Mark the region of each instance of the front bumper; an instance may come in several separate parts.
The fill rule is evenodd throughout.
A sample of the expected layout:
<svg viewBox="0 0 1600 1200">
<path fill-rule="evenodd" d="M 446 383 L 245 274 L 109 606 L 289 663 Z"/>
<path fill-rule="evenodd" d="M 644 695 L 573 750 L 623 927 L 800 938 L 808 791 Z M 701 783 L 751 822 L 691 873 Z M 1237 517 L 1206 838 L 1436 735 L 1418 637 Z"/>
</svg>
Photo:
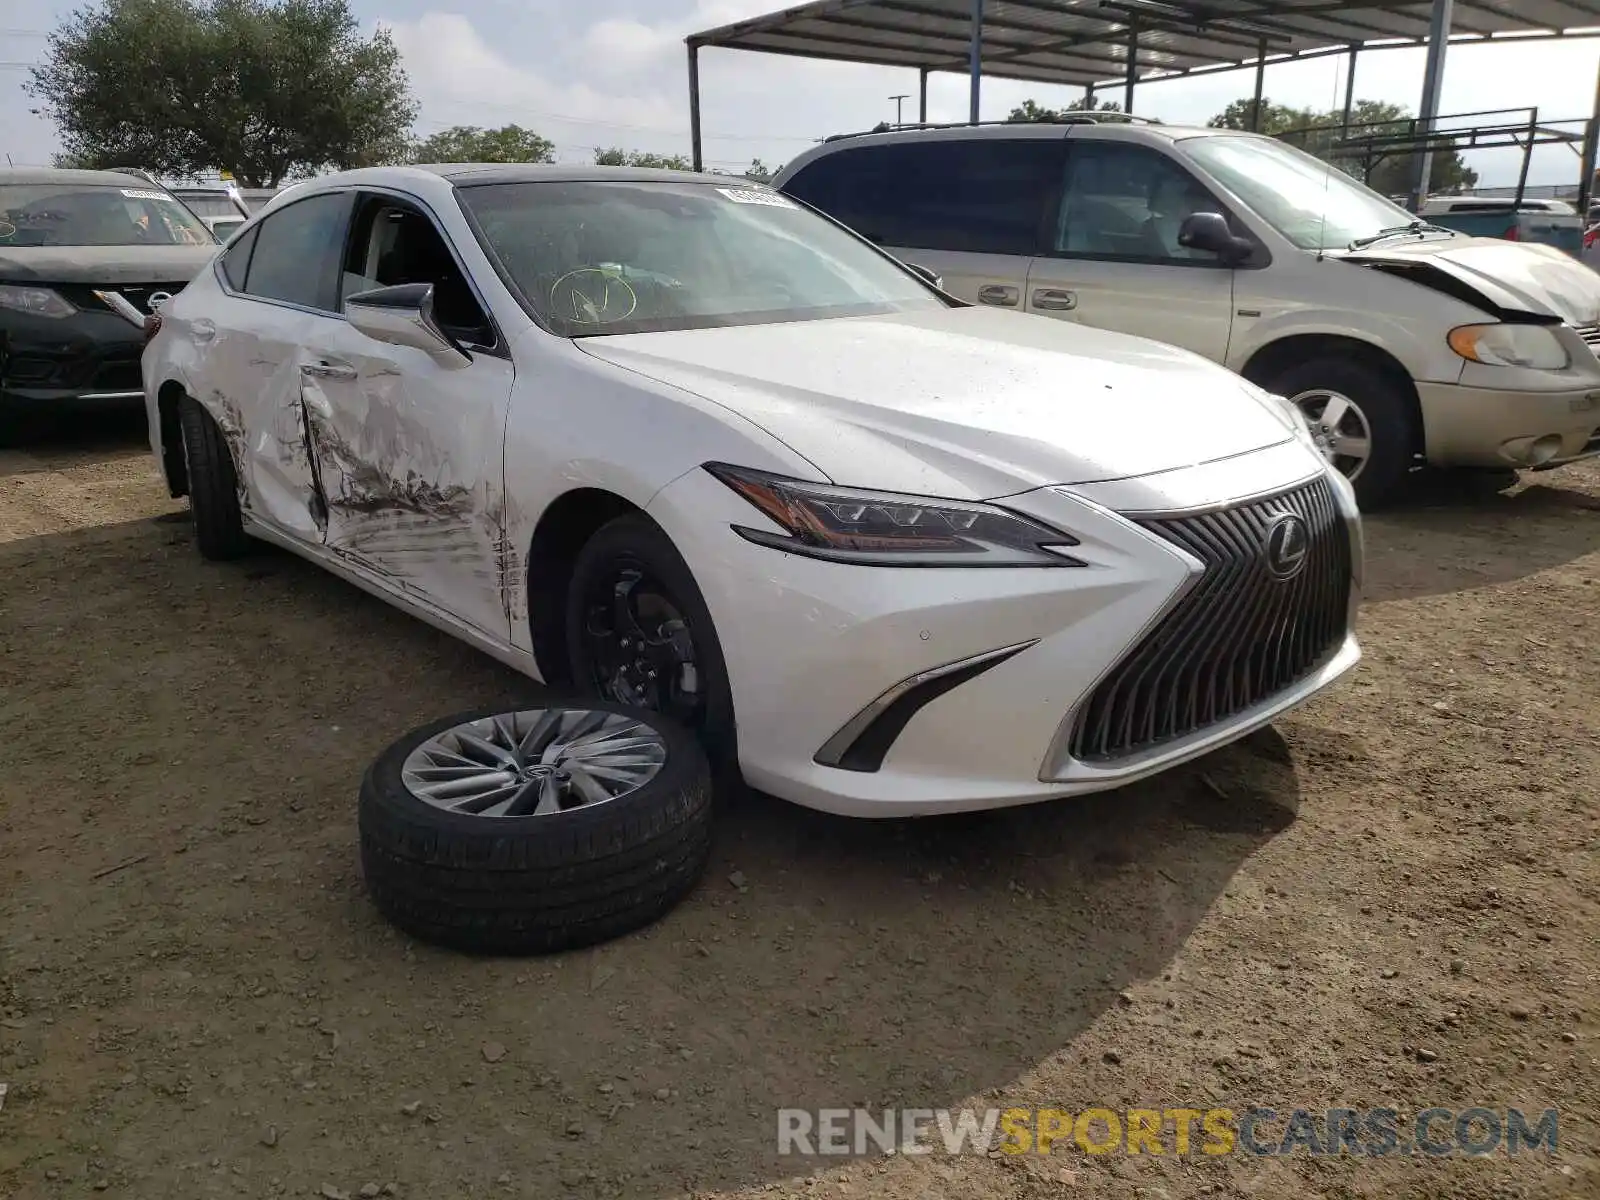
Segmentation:
<svg viewBox="0 0 1600 1200">
<path fill-rule="evenodd" d="M 32 411 L 47 412 L 66 406 L 137 405 L 142 397 L 141 356 L 144 346 L 143 332 L 112 312 L 81 311 L 57 320 L 8 311 L 0 312 L 0 403 L 16 412 Z"/>
<path fill-rule="evenodd" d="M 1554 391 L 1497 390 L 1456 385 L 1418 382 L 1417 387 L 1424 423 L 1427 461 L 1438 466 L 1539 468 L 1556 466 L 1600 453 L 1600 383 Z"/>
<path fill-rule="evenodd" d="M 1325 688 L 1360 659 L 1350 622 L 1329 654 L 1293 684 L 1206 727 L 1111 761 L 1079 761 L 1066 751 L 1075 714 L 1096 686 L 1195 584 L 1203 565 L 1174 544 L 1123 516 L 1061 489 L 1040 489 L 1005 503 L 1074 533 L 1087 568 L 990 569 L 897 569 L 834 565 L 753 545 L 730 531 L 730 524 L 760 525 L 761 518 L 743 501 L 704 472 L 693 472 L 663 490 L 650 507 L 695 573 L 718 630 L 734 696 L 741 767 L 750 785 L 809 807 L 861 817 L 900 817 L 1004 807 L 1110 788 L 1150 775 L 1234 740 Z M 842 728 L 902 682 L 1011 647 L 1019 647 L 916 709 L 872 771 L 819 763 Z M 1320 468 L 1309 450 L 1294 458 L 1299 481 Z M 1342 515 L 1358 530 L 1352 504 Z"/>
</svg>

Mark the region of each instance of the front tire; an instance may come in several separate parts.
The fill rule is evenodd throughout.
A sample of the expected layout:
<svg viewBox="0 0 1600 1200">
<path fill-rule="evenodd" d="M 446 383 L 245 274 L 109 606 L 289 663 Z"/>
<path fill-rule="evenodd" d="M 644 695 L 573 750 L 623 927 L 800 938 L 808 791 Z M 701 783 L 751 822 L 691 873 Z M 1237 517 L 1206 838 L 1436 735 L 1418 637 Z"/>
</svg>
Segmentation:
<svg viewBox="0 0 1600 1200">
<path fill-rule="evenodd" d="M 1420 442 L 1415 402 L 1406 388 L 1387 374 L 1357 360 L 1325 357 L 1290 366 L 1256 383 L 1291 400 L 1301 410 L 1330 460 L 1351 482 L 1363 507 L 1376 507 L 1395 496 L 1412 470 Z"/>
<path fill-rule="evenodd" d="M 660 918 L 692 890 L 708 863 L 711 843 L 711 796 L 706 758 L 691 734 L 652 714 L 600 702 L 549 702 L 516 712 L 477 711 L 444 718 L 401 736 L 375 761 L 362 782 L 358 808 L 363 874 L 376 905 L 394 925 L 426 941 L 469 952 L 500 954 L 550 954 L 614 938 Z"/>
<path fill-rule="evenodd" d="M 236 473 L 231 453 L 218 425 L 208 412 L 192 397 L 184 396 L 180 402 L 179 420 L 186 469 L 190 506 L 198 549 L 203 557 L 216 561 L 235 559 L 249 552 L 251 543 L 243 528 Z"/>
<path fill-rule="evenodd" d="M 698 733 L 721 784 L 737 781 L 736 732 L 732 696 L 725 662 L 711 614 L 689 568 L 665 532 L 643 513 L 616 518 L 599 529 L 578 553 L 568 591 L 566 619 L 567 648 L 575 686 L 584 694 L 661 713 Z"/>
</svg>

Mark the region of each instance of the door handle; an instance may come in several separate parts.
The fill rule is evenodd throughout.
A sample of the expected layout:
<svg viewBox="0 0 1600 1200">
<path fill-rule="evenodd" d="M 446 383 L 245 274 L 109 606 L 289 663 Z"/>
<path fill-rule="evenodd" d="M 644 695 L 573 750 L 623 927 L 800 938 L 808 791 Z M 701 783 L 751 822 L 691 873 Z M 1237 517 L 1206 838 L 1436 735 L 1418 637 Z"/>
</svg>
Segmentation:
<svg viewBox="0 0 1600 1200">
<path fill-rule="evenodd" d="M 1016 306 L 1019 301 L 1019 289 L 1013 286 L 1001 285 L 985 285 L 978 290 L 978 300 L 981 304 L 997 306 Z"/>
<path fill-rule="evenodd" d="M 1071 311 L 1077 307 L 1078 299 L 1076 293 L 1069 290 L 1048 288 L 1034 290 L 1032 297 L 1033 305 L 1036 309 L 1058 311 Z"/>
<path fill-rule="evenodd" d="M 321 360 L 317 362 L 301 364 L 300 370 L 302 374 L 309 377 L 339 380 L 354 380 L 357 376 L 356 368 L 349 365 Z"/>
<path fill-rule="evenodd" d="M 201 318 L 190 322 L 190 332 L 194 340 L 203 342 L 212 340 L 217 334 L 215 323 L 208 319 Z"/>
</svg>

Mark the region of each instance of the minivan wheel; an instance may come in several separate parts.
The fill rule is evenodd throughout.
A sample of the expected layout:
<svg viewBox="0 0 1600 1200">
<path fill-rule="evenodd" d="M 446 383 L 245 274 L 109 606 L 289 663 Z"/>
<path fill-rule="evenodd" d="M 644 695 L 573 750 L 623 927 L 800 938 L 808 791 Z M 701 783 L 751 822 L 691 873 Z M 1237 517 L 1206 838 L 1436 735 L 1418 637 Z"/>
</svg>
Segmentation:
<svg viewBox="0 0 1600 1200">
<path fill-rule="evenodd" d="M 213 560 L 226 560 L 240 557 L 251 549 L 251 539 L 244 533 L 236 473 L 231 453 L 215 421 L 193 397 L 183 396 L 179 406 L 181 438 L 186 467 L 189 501 L 198 549 L 203 557 Z"/>
<path fill-rule="evenodd" d="M 655 715 L 601 702 L 543 700 L 522 709 L 475 711 L 441 719 L 403 735 L 375 761 L 361 784 L 358 813 L 363 875 L 377 907 L 396 926 L 424 940 L 465 951 L 498 954 L 547 954 L 613 938 L 657 920 L 691 891 L 709 861 L 712 813 L 707 760 L 691 734 Z"/>
<path fill-rule="evenodd" d="M 574 566 L 567 597 L 566 636 L 573 681 L 583 694 L 660 713 L 698 733 L 721 783 L 735 781 L 737 764 L 733 704 L 724 658 L 711 614 L 689 568 L 664 531 L 644 514 L 632 514 L 609 521 L 582 547 Z"/>
<path fill-rule="evenodd" d="M 1358 361 L 1324 358 L 1292 366 L 1259 383 L 1264 387 L 1291 400 L 1304 416 L 1320 449 L 1333 465 L 1351 481 L 1361 505 L 1372 508 L 1392 498 L 1414 466 L 1418 438 L 1414 404 L 1405 391 L 1386 375 Z"/>
</svg>

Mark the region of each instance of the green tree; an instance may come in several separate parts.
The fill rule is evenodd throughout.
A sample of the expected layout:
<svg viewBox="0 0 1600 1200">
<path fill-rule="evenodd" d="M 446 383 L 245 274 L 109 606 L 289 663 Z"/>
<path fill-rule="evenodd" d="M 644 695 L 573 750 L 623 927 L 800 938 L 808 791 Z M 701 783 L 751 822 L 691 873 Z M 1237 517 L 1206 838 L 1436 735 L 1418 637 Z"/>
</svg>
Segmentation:
<svg viewBox="0 0 1600 1200">
<path fill-rule="evenodd" d="M 25 89 L 57 128 L 67 160 L 99 166 L 139 166 L 161 174 L 190 177 L 215 169 L 229 170 L 244 187 L 276 186 L 290 175 L 401 160 L 415 111 L 397 49 L 385 31 L 364 39 L 346 0 L 103 0 L 73 13 L 51 34 L 43 63 L 33 69 Z"/>
<path fill-rule="evenodd" d="M 1242 98 L 1231 103 L 1220 113 L 1212 117 L 1207 123 L 1209 127 L 1239 130 L 1257 129 L 1262 133 L 1275 135 L 1291 130 L 1317 125 L 1321 118 L 1315 110 L 1294 108 L 1289 106 L 1276 104 L 1265 98 L 1261 101 L 1261 119 L 1258 126 L 1252 120 L 1252 111 L 1256 105 L 1252 98 Z"/>
<path fill-rule="evenodd" d="M 765 183 L 770 181 L 776 171 L 767 167 L 759 158 L 754 158 L 748 168 L 742 173 L 744 177 L 751 180 Z"/>
<path fill-rule="evenodd" d="M 1342 109 L 1326 112 L 1280 105 L 1263 98 L 1259 132 L 1280 138 L 1332 163 L 1387 196 L 1409 193 L 1417 169 L 1415 153 L 1405 152 L 1382 154 L 1375 151 L 1369 161 L 1359 146 L 1340 146 L 1344 138 Z M 1405 107 L 1382 101 L 1361 100 L 1352 105 L 1348 138 L 1409 134 L 1411 114 Z M 1467 166 L 1453 143 L 1447 140 L 1434 152 L 1428 191 L 1449 192 L 1476 186 L 1478 174 Z M 1253 99 L 1237 99 L 1207 122 L 1213 128 L 1250 129 Z"/>
<path fill-rule="evenodd" d="M 1033 99 L 1027 99 L 1011 111 L 1007 118 L 1008 122 L 1043 122 L 1058 121 L 1068 114 L 1084 112 L 1119 114 L 1123 111 L 1121 105 L 1113 101 L 1103 101 L 1088 96 L 1079 98 L 1059 109 L 1053 109 L 1039 105 Z"/>
<path fill-rule="evenodd" d="M 434 134 L 416 144 L 412 150 L 411 161 L 418 163 L 454 163 L 473 162 L 496 163 L 548 163 L 554 161 L 554 143 L 519 125 L 511 124 L 495 129 L 472 126 L 455 126 Z"/>
<path fill-rule="evenodd" d="M 605 149 L 596 148 L 594 160 L 596 165 L 682 170 L 691 170 L 691 161 L 684 155 L 664 155 L 652 152 L 628 151 L 615 147 Z"/>
</svg>

